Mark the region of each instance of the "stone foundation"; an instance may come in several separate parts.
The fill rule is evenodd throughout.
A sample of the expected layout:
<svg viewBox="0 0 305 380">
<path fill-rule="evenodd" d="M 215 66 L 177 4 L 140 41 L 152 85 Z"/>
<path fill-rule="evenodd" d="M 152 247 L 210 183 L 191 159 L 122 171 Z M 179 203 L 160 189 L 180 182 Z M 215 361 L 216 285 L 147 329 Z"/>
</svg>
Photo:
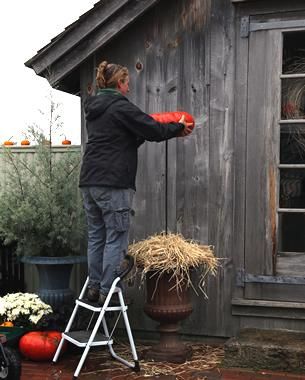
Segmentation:
<svg viewBox="0 0 305 380">
<path fill-rule="evenodd" d="M 293 372 L 305 372 L 305 333 L 285 330 L 270 330 L 248 329 L 242 329 L 239 337 L 229 339 L 225 344 L 225 354 L 222 367 L 240 367 L 256 369 L 257 370 L 264 369 Z"/>
</svg>

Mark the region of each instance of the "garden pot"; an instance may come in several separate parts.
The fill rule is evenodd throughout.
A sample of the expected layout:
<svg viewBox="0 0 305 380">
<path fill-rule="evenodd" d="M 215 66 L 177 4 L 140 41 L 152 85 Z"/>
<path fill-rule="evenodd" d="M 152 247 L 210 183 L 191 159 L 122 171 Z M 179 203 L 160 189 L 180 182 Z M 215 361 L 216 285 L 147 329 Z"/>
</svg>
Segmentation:
<svg viewBox="0 0 305 380">
<path fill-rule="evenodd" d="M 183 363 L 190 358 L 192 354 L 192 350 L 181 341 L 178 333 L 180 328 L 178 323 L 190 315 L 193 309 L 190 300 L 189 288 L 185 287 L 185 283 L 178 289 L 174 288 L 175 283 L 175 279 L 171 277 L 173 273 L 165 273 L 160 276 L 154 272 L 149 272 L 146 276 L 146 303 L 144 307 L 145 313 L 151 318 L 159 322 L 160 342 L 156 345 L 150 348 L 145 354 L 146 360 L 164 361 L 176 363 Z"/>
<path fill-rule="evenodd" d="M 39 287 L 37 293 L 44 302 L 48 304 L 54 309 L 55 309 L 63 305 L 68 305 L 74 303 L 74 293 L 70 288 L 70 276 L 74 264 L 79 263 L 83 263 L 87 261 L 87 257 L 85 256 L 48 257 L 37 257 L 33 256 L 31 257 L 24 257 L 20 260 L 27 264 L 35 264 L 37 268 L 39 276 Z"/>
</svg>

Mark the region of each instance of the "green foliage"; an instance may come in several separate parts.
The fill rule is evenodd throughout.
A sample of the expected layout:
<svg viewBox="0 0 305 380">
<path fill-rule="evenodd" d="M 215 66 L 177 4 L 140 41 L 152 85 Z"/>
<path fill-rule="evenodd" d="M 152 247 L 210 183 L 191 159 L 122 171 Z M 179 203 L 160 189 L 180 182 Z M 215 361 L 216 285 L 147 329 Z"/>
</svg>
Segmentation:
<svg viewBox="0 0 305 380">
<path fill-rule="evenodd" d="M 46 145 L 43 138 L 40 138 L 33 155 L 24 153 L 13 152 L 8 148 L 2 148 L 0 153 L 5 163 L 4 181 L 0 185 L 0 237 L 4 240 L 4 244 L 16 243 L 16 254 L 27 256 L 64 256 L 76 254 L 80 254 L 80 245 L 85 235 L 85 221 L 81 198 L 78 187 L 78 182 L 81 154 L 68 148 L 62 153 L 55 153 L 50 145 Z"/>
</svg>

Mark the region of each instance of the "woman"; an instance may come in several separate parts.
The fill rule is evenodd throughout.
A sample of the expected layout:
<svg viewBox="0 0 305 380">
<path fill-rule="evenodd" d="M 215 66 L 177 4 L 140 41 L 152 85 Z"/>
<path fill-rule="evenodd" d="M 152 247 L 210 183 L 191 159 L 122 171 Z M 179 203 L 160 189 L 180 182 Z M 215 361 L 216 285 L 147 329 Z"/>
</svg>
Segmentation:
<svg viewBox="0 0 305 380">
<path fill-rule="evenodd" d="M 127 68 L 116 64 L 109 64 L 105 60 L 98 66 L 96 79 L 97 87 L 97 95 L 89 96 L 85 103 L 86 124 L 88 136 L 80 174 L 80 186 L 82 191 L 88 226 L 88 262 L 89 282 L 87 296 L 89 301 L 103 304 L 110 289 L 112 283 L 120 271 L 120 267 L 128 250 L 128 235 L 130 223 L 130 213 L 132 200 L 135 190 L 135 182 L 137 167 L 137 149 L 145 140 L 152 141 L 161 141 L 180 136 L 185 136 L 191 133 L 191 124 L 185 122 L 184 117 L 178 123 L 160 124 L 144 113 L 125 97 L 129 90 L 129 77 Z"/>
</svg>

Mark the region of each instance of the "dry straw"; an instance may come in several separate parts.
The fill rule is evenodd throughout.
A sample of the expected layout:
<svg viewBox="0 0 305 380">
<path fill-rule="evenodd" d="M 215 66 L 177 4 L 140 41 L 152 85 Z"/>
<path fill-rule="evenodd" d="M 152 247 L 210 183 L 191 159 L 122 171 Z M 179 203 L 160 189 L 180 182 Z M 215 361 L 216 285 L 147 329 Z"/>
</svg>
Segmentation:
<svg viewBox="0 0 305 380">
<path fill-rule="evenodd" d="M 144 360 L 145 353 L 149 348 L 149 346 L 137 343 L 137 351 L 139 356 L 141 371 L 136 373 L 123 366 L 117 361 L 110 360 L 108 351 L 102 350 L 94 351 L 90 354 L 90 358 L 83 373 L 84 378 L 102 378 L 115 380 L 130 379 L 142 379 L 147 377 L 147 379 L 168 377 L 170 379 L 182 380 L 189 379 L 205 379 L 208 377 L 203 377 L 198 374 L 198 377 L 192 374 L 203 371 L 209 371 L 215 369 L 220 366 L 224 356 L 224 349 L 220 346 L 209 346 L 201 343 L 189 342 L 192 348 L 193 354 L 191 359 L 182 364 L 178 364 L 165 362 L 157 362 Z M 116 353 L 127 360 L 132 360 L 128 343 L 120 342 L 116 339 L 117 346 Z M 214 378 L 214 370 L 211 374 L 211 378 Z"/>
<path fill-rule="evenodd" d="M 198 244 L 194 241 L 190 240 L 185 240 L 182 235 L 170 233 L 162 233 L 150 237 L 142 241 L 137 242 L 129 246 L 129 254 L 134 257 L 137 267 L 141 269 L 142 273 L 142 283 L 149 272 L 154 272 L 157 276 L 156 283 L 158 279 L 163 273 L 172 273 L 172 278 L 176 279 L 174 288 L 180 289 L 185 283 L 187 287 L 192 287 L 196 294 L 198 294 L 191 280 L 191 270 L 197 269 L 199 274 L 198 289 L 205 295 L 204 289 L 205 279 L 208 274 L 215 275 L 219 264 L 219 259 L 214 256 L 213 250 L 212 246 Z"/>
</svg>

